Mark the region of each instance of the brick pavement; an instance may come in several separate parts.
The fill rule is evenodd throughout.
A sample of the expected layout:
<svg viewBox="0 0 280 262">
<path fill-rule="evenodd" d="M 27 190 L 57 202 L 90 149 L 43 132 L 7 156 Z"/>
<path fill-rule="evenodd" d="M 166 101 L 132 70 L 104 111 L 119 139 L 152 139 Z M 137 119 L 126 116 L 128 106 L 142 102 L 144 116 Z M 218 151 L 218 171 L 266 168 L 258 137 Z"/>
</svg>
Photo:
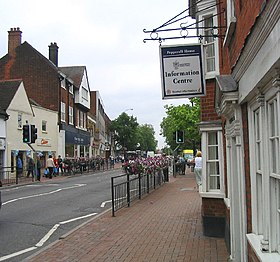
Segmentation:
<svg viewBox="0 0 280 262">
<path fill-rule="evenodd" d="M 60 261 L 75 262 L 102 261 L 111 262 L 164 262 L 203 261 L 227 261 L 228 255 L 224 240 L 219 238 L 211 238 L 203 236 L 201 220 L 201 199 L 195 187 L 195 181 L 193 173 L 189 173 L 185 176 L 171 177 L 169 183 L 154 191 L 141 200 L 132 204 L 130 208 L 125 208 L 116 212 L 116 217 L 112 217 L 110 212 L 104 212 L 71 232 L 61 239 L 43 249 L 25 260 L 29 262 L 56 262 Z"/>
</svg>

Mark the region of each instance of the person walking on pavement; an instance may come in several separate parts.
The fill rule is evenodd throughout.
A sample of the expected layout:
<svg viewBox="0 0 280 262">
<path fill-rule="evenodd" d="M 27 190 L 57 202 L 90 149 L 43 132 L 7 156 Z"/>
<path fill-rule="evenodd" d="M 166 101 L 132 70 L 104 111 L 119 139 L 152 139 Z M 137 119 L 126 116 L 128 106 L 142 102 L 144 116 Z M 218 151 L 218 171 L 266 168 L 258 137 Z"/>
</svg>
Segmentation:
<svg viewBox="0 0 280 262">
<path fill-rule="evenodd" d="M 49 155 L 49 157 L 46 162 L 46 167 L 49 171 L 49 179 L 52 179 L 54 169 L 55 165 L 53 160 L 52 155 Z"/>
<path fill-rule="evenodd" d="M 32 179 L 34 176 L 34 168 L 35 166 L 33 158 L 30 156 L 28 156 L 27 167 L 28 173 L 27 171 L 27 175 L 28 179 L 31 173 Z"/>
<path fill-rule="evenodd" d="M 17 158 L 16 169 L 16 173 L 17 177 L 21 176 L 23 171 L 23 166 L 22 161 L 20 156 L 18 154 Z"/>
<path fill-rule="evenodd" d="M 199 187 L 202 183 L 202 155 L 201 151 L 197 151 L 196 156 L 194 159 L 194 165 L 195 163 L 194 170 L 197 186 Z"/>
<path fill-rule="evenodd" d="M 36 172 L 37 180 L 40 181 L 41 177 L 41 167 L 40 156 L 37 156 L 36 168 Z"/>
<path fill-rule="evenodd" d="M 61 175 L 63 172 L 63 158 L 62 160 L 61 155 L 59 155 L 58 158 L 58 168 L 60 173 L 61 171 Z"/>
</svg>

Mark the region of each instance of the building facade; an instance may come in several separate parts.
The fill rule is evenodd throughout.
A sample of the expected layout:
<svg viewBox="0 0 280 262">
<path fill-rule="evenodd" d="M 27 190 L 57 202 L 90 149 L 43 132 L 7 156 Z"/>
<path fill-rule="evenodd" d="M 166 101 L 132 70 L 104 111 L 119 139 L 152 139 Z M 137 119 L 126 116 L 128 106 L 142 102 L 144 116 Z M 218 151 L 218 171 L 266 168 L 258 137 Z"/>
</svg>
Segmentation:
<svg viewBox="0 0 280 262">
<path fill-rule="evenodd" d="M 90 140 L 90 135 L 87 129 L 87 115 L 90 105 L 90 92 L 86 69 L 85 67 L 58 67 L 58 47 L 56 43 L 51 43 L 49 47 L 49 59 L 45 57 L 34 48 L 27 42 L 21 43 L 21 36 L 22 33 L 19 28 L 11 28 L 8 35 L 8 53 L 0 59 L 0 80 L 22 79 L 28 98 L 32 100 L 41 107 L 58 113 L 58 121 L 55 122 L 59 129 L 58 144 L 56 155 L 76 157 L 84 156 L 88 155 Z"/>
<path fill-rule="evenodd" d="M 0 81 L 0 97 L 1 95 L 0 103 L 7 117 L 5 121 L 0 123 L 1 129 L 4 133 L 4 138 L 2 135 L 1 159 L 2 167 L 11 167 L 13 172 L 16 164 L 16 158 L 20 157 L 25 167 L 27 160 L 27 156 L 32 156 L 34 159 L 38 154 L 44 164 L 44 159 L 47 159 L 49 154 L 55 155 L 57 151 L 57 147 L 58 127 L 56 123 L 58 119 L 57 112 L 43 108 L 31 103 L 28 98 L 22 80 L 9 80 L 7 81 Z M 22 129 L 24 124 L 31 124 L 37 126 L 37 134 L 38 138 L 35 144 L 32 144 L 32 148 L 25 143 L 23 143 L 23 138 Z M 33 152 L 33 148 L 37 153 Z"/>
<path fill-rule="evenodd" d="M 228 0 L 221 3 L 217 1 L 206 0 L 204 1 L 189 1 L 191 7 L 191 15 L 203 24 L 199 30 L 205 35 L 204 42 L 207 89 L 207 96 L 202 99 L 202 120 L 200 128 L 202 133 L 202 149 L 205 153 L 203 169 L 203 185 L 200 193 L 202 197 L 202 216 L 219 217 L 223 220 L 223 235 L 227 242 L 231 261 L 280 261 L 280 117 L 280 2 L 276 0 L 246 0 Z M 204 219 L 205 232 L 210 234 L 210 224 Z M 217 113 L 217 122 L 209 116 L 210 111 Z M 210 68 L 214 69 L 212 78 L 207 77 Z M 220 37 L 216 38 L 212 35 L 215 30 L 219 31 Z M 212 110 L 206 106 L 211 105 Z M 207 103 L 203 103 L 204 98 Z"/>
</svg>

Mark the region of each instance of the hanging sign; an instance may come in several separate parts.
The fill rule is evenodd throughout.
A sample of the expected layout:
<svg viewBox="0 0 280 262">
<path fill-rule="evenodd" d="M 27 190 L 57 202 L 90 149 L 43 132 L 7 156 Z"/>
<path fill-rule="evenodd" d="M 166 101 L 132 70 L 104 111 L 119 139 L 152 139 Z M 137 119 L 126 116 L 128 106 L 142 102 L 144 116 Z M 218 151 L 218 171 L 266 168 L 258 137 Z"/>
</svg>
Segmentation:
<svg viewBox="0 0 280 262">
<path fill-rule="evenodd" d="M 162 46 L 160 46 L 161 75 L 162 77 L 162 98 L 167 99 L 172 98 L 197 97 L 206 95 L 205 86 L 205 82 L 203 66 L 203 49 L 201 44 L 192 44 L 190 45 Z"/>
</svg>

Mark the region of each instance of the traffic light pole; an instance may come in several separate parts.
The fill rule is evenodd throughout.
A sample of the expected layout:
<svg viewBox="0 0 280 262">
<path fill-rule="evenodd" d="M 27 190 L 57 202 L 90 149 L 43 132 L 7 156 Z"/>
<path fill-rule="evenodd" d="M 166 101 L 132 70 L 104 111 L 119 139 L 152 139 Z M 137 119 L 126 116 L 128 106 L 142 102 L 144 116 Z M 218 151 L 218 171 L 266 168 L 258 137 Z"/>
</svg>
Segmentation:
<svg viewBox="0 0 280 262">
<path fill-rule="evenodd" d="M 173 176 L 176 177 L 176 166 L 175 159 L 176 155 L 175 157 L 175 152 L 176 152 L 180 145 L 178 145 L 173 151 L 173 157 L 174 155 L 173 162 Z"/>
<path fill-rule="evenodd" d="M 35 177 L 37 174 L 37 160 L 36 151 L 32 146 L 30 143 L 26 144 L 30 147 L 35 154 L 35 159 L 33 159 L 34 161 L 34 168 L 33 172 L 32 181 L 34 181 Z"/>
</svg>

